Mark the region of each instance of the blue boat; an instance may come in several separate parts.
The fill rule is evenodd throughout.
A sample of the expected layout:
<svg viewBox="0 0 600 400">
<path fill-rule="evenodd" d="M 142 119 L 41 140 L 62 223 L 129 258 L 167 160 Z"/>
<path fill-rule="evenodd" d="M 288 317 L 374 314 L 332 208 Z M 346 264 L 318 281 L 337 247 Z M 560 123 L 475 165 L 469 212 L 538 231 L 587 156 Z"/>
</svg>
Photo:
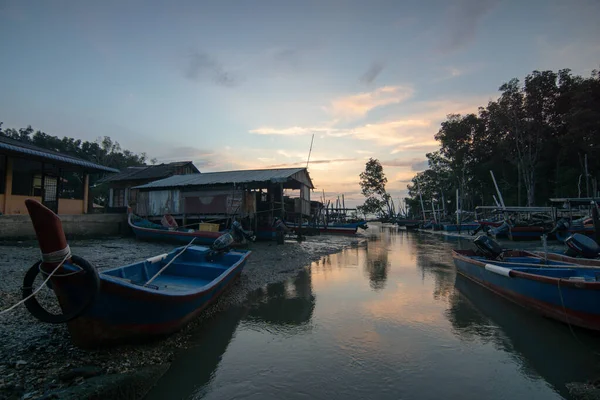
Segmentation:
<svg viewBox="0 0 600 400">
<path fill-rule="evenodd" d="M 219 251 L 207 247 L 191 245 L 177 248 L 170 252 L 135 263 L 98 272 L 92 265 L 80 257 L 71 255 L 59 218 L 51 211 L 36 201 L 27 199 L 26 203 L 45 261 L 35 264 L 27 273 L 24 283 L 24 297 L 30 294 L 33 281 L 40 271 L 45 274 L 56 273 L 50 279 L 51 286 L 59 300 L 63 314 L 55 315 L 43 310 L 33 297 L 25 305 L 36 317 L 46 322 L 67 322 L 73 343 L 78 346 L 87 348 L 116 343 L 136 341 L 140 339 L 167 335 L 178 330 L 197 316 L 229 286 L 240 276 L 250 251 L 223 249 Z M 54 255 L 65 254 L 66 261 L 62 264 Z M 233 239 L 228 235 L 230 244 Z"/>
<path fill-rule="evenodd" d="M 133 214 L 129 214 L 128 219 L 128 223 L 137 238 L 141 240 L 150 240 L 168 242 L 188 243 L 195 237 L 194 243 L 199 244 L 211 245 L 219 237 L 228 231 L 215 232 L 203 231 L 181 228 L 171 229 L 144 219 Z"/>
<path fill-rule="evenodd" d="M 545 316 L 579 327 L 600 331 L 600 269 L 571 264 L 558 260 L 547 261 L 543 258 L 529 257 L 526 252 L 512 251 L 503 251 L 501 260 L 490 259 L 473 250 L 453 250 L 453 259 L 459 273 L 494 292 L 522 306 L 540 313 Z"/>
<path fill-rule="evenodd" d="M 364 229 L 368 229 L 367 222 L 363 220 L 362 221 L 352 222 L 333 222 L 326 224 L 321 223 L 317 224 L 313 224 L 307 223 L 302 224 L 302 230 L 308 230 L 315 229 L 324 234 L 330 233 L 335 234 L 355 234 L 359 228 Z M 286 222 L 286 226 L 293 231 L 298 231 L 298 224 L 293 222 Z"/>
<path fill-rule="evenodd" d="M 468 231 L 472 231 L 475 230 L 480 227 L 480 223 L 461 223 L 460 225 L 456 224 L 443 224 L 442 226 L 444 231 L 454 232 L 459 231 L 459 230 L 464 232 Z"/>
</svg>

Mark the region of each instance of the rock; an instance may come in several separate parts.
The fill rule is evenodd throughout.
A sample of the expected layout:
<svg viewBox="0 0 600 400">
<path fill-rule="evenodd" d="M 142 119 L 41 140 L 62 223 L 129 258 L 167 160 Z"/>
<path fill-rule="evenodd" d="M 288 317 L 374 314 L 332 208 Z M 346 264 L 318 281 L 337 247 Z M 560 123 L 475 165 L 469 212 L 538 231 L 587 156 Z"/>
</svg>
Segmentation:
<svg viewBox="0 0 600 400">
<path fill-rule="evenodd" d="M 80 367 L 76 367 L 69 370 L 59 375 L 59 379 L 62 381 L 70 381 L 79 378 L 89 378 L 100 375 L 104 372 L 102 368 L 97 366 L 82 366 Z"/>
<path fill-rule="evenodd" d="M 26 400 L 34 398 L 38 393 L 37 391 L 32 391 L 34 392 L 29 392 L 24 394 L 21 398 L 22 400 Z"/>
<path fill-rule="evenodd" d="M 18 369 L 21 368 L 29 363 L 26 362 L 28 361 L 23 360 L 19 360 L 15 363 L 15 367 Z"/>
</svg>

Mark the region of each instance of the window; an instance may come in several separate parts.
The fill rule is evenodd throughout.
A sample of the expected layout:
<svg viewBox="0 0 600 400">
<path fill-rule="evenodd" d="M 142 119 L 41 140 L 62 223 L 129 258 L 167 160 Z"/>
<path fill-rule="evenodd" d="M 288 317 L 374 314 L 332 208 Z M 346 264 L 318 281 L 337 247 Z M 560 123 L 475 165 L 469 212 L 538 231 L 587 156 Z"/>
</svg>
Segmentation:
<svg viewBox="0 0 600 400">
<path fill-rule="evenodd" d="M 15 158 L 13 161 L 12 186 L 12 194 L 17 195 L 30 196 L 34 195 L 34 177 L 41 172 L 42 167 L 40 162 L 31 161 L 20 158 Z M 40 179 L 35 183 L 39 183 L 39 191 L 36 195 L 41 196 L 41 175 Z"/>
<path fill-rule="evenodd" d="M 125 201 L 125 190 L 127 189 L 113 189 L 113 207 L 124 207 L 126 206 Z"/>
<path fill-rule="evenodd" d="M 138 190 L 136 189 L 130 189 L 129 196 L 129 205 L 135 205 L 137 202 L 137 196 Z"/>
<path fill-rule="evenodd" d="M 63 171 L 61 178 L 61 183 L 60 198 L 65 199 L 75 199 L 82 200 L 84 191 L 84 175 L 80 173 L 76 172 L 67 171 Z"/>
<path fill-rule="evenodd" d="M 7 157 L 4 155 L 0 155 L 0 194 L 4 194 L 5 192 L 5 187 L 6 169 Z"/>
</svg>

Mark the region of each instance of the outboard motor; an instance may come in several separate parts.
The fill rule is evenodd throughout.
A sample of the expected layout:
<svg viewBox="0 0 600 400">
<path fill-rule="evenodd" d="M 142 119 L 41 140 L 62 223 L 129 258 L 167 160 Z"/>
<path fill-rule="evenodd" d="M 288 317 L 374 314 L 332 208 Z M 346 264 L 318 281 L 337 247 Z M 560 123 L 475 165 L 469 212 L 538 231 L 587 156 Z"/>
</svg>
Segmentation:
<svg viewBox="0 0 600 400">
<path fill-rule="evenodd" d="M 549 233 L 552 234 L 558 231 L 564 231 L 568 229 L 570 224 L 568 220 L 564 218 L 558 220 L 556 224 L 553 228 Z"/>
<path fill-rule="evenodd" d="M 487 236 L 481 235 L 473 240 L 473 242 L 476 246 L 487 258 L 493 259 L 497 259 L 502 255 L 503 251 L 502 247 L 495 241 Z"/>
<path fill-rule="evenodd" d="M 225 233 L 217 238 L 214 242 L 211 247 L 211 251 L 215 253 L 224 253 L 229 251 L 234 242 L 234 240 L 231 234 L 227 233 Z"/>
<path fill-rule="evenodd" d="M 246 240 L 253 242 L 256 240 L 256 236 L 252 234 L 254 233 L 253 232 L 244 230 L 240 222 L 236 220 L 234 220 L 232 224 L 232 231 L 234 238 L 237 242 L 242 242 L 242 243 Z"/>
<path fill-rule="evenodd" d="M 487 233 L 492 234 L 490 235 L 496 236 L 503 233 L 508 232 L 510 228 L 510 224 L 506 221 L 504 221 L 500 226 L 490 229 Z"/>
<path fill-rule="evenodd" d="M 586 236 L 581 234 L 576 233 L 564 240 L 568 248 L 566 252 L 566 255 L 574 257 L 578 256 L 580 257 L 593 259 L 599 257 L 600 253 L 600 246 L 592 239 Z"/>
</svg>

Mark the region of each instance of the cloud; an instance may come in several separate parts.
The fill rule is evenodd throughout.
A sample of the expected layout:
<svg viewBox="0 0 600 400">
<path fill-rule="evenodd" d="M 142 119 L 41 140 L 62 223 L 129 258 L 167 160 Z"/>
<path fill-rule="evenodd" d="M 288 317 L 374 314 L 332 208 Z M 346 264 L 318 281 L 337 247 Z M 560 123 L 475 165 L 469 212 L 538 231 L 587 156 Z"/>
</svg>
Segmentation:
<svg viewBox="0 0 600 400">
<path fill-rule="evenodd" d="M 412 96 L 414 92 L 412 88 L 403 86 L 385 86 L 372 91 L 338 98 L 333 100 L 330 105 L 324 109 L 335 118 L 344 119 L 351 119 L 363 117 L 373 109 L 379 107 L 403 102 Z"/>
<path fill-rule="evenodd" d="M 380 161 L 382 166 L 399 167 L 411 167 L 411 170 L 415 171 L 416 170 L 422 170 L 426 168 L 429 161 L 415 158 L 411 159 L 404 159 L 396 158 L 396 159 Z M 425 168 L 421 168 L 424 162 Z"/>
<path fill-rule="evenodd" d="M 345 162 L 349 162 L 356 161 L 356 158 L 344 158 L 342 159 L 336 159 L 318 160 L 310 161 L 308 165 L 325 164 L 340 163 Z M 306 161 L 300 161 L 298 162 L 289 163 L 270 165 L 266 168 L 288 168 L 300 166 L 306 166 Z"/>
<path fill-rule="evenodd" d="M 420 133 L 424 130 L 431 131 L 431 121 L 420 119 L 399 119 L 397 120 L 363 125 L 352 129 L 352 134 L 355 138 L 367 141 L 372 141 L 379 145 L 386 146 L 393 146 L 398 144 L 410 142 L 415 139 L 415 134 Z"/>
<path fill-rule="evenodd" d="M 255 129 L 248 131 L 251 133 L 262 135 L 275 135 L 292 136 L 305 135 L 317 133 L 324 133 L 332 136 L 336 136 L 336 133 L 340 133 L 341 130 L 328 127 L 305 127 L 293 126 L 295 127 L 283 128 L 263 127 Z"/>
<path fill-rule="evenodd" d="M 384 67 L 383 63 L 379 62 L 373 62 L 370 66 L 368 70 L 360 77 L 360 81 L 363 83 L 368 84 L 372 83 L 379 75 L 382 71 Z"/>
<path fill-rule="evenodd" d="M 205 149 L 200 149 L 193 147 L 189 147 L 174 147 L 170 149 L 165 153 L 163 153 L 157 158 L 164 159 L 176 159 L 180 160 L 187 159 L 191 159 L 197 157 L 208 157 L 214 155 L 214 151 Z"/>
<path fill-rule="evenodd" d="M 198 81 L 208 79 L 220 86 L 229 87 L 233 87 L 239 85 L 241 82 L 241 77 L 236 74 L 235 72 L 227 70 L 219 61 L 206 53 L 200 52 L 195 52 L 190 55 L 188 64 L 184 74 L 186 78 L 192 81 Z"/>
<path fill-rule="evenodd" d="M 356 150 L 355 152 L 359 154 L 373 154 L 373 152 L 372 151 L 364 150 Z"/>
<path fill-rule="evenodd" d="M 460 0 L 451 3 L 448 9 L 446 21 L 448 21 L 439 46 L 439 50 L 443 53 L 451 53 L 462 49 L 471 43 L 475 40 L 477 28 L 482 18 L 494 8 L 501 0 Z"/>
</svg>

